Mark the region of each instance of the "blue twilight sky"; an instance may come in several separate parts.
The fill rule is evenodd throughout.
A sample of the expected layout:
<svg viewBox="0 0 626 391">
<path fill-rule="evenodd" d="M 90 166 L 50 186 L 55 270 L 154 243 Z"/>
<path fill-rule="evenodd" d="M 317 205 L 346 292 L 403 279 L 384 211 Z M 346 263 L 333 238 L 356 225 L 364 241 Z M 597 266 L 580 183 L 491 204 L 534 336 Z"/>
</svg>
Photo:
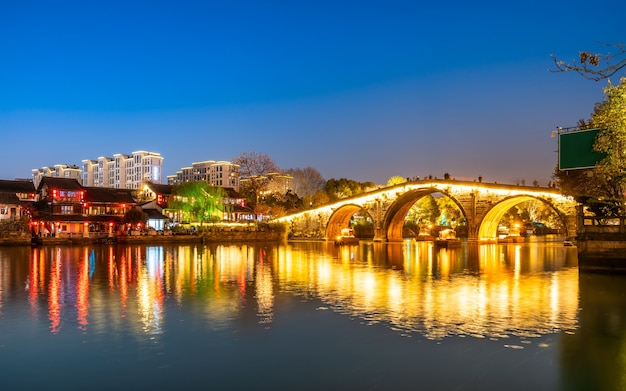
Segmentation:
<svg viewBox="0 0 626 391">
<path fill-rule="evenodd" d="M 557 142 L 549 136 L 556 126 L 574 126 L 580 118 L 589 118 L 594 104 L 602 99 L 606 81 L 593 82 L 573 73 L 552 73 L 551 53 L 566 61 L 576 59 L 579 50 L 607 52 L 599 43 L 625 43 L 626 2 L 612 0 L 601 4 L 584 1 L 431 1 L 254 1 L 244 0 L 222 1 L 19 1 L 0 1 L 0 179 L 29 178 L 32 169 L 57 164 L 78 164 L 83 160 L 142 150 L 158 152 L 164 157 L 164 177 L 199 160 L 230 160 L 246 150 L 269 154 L 281 169 L 315 167 L 325 179 L 346 178 L 383 184 L 392 176 L 442 176 L 446 171 L 456 178 L 513 183 L 523 180 L 547 184 L 557 160 Z"/>
</svg>

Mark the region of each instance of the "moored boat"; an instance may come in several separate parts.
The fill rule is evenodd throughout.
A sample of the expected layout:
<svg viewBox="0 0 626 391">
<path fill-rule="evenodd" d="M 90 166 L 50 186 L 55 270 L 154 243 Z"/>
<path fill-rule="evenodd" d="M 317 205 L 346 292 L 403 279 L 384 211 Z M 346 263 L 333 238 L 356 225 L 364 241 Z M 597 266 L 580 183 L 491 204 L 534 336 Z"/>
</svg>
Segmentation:
<svg viewBox="0 0 626 391">
<path fill-rule="evenodd" d="M 439 232 L 439 236 L 434 241 L 435 246 L 440 247 L 446 248 L 461 247 L 461 240 L 456 238 L 456 232 L 452 229 L 444 229 Z"/>
<path fill-rule="evenodd" d="M 335 245 L 348 245 L 359 244 L 359 240 L 354 234 L 354 233 L 353 229 L 349 228 L 343 228 L 341 234 L 335 240 Z"/>
</svg>

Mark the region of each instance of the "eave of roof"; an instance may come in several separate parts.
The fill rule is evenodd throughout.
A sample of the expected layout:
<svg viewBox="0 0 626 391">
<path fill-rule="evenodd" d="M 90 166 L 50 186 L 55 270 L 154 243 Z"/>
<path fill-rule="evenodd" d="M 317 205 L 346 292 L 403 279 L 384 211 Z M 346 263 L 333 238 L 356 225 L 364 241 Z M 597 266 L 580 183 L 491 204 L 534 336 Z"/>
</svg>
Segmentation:
<svg viewBox="0 0 626 391">
<path fill-rule="evenodd" d="M 23 180 L 0 180 L 0 192 L 23 193 L 35 193 L 35 188 L 33 183 L 29 181 Z"/>
</svg>

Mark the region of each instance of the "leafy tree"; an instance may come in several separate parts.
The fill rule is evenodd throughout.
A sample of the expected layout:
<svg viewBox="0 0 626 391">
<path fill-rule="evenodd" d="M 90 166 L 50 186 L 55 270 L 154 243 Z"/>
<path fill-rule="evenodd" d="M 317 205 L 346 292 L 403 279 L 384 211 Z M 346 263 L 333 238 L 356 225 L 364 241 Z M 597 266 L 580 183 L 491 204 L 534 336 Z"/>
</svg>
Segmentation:
<svg viewBox="0 0 626 391">
<path fill-rule="evenodd" d="M 580 122 L 582 128 L 600 128 L 593 149 L 606 155 L 593 169 L 560 171 L 556 169 L 554 175 L 563 193 L 577 197 L 582 201 L 591 201 L 601 199 L 623 200 L 626 187 L 626 162 L 625 158 L 626 134 L 626 78 L 622 78 L 617 86 L 610 83 L 604 90 L 605 100 L 595 105 L 592 117 L 588 123 Z"/>
<path fill-rule="evenodd" d="M 555 182 L 563 194 L 575 197 L 579 202 L 586 203 L 586 201 L 595 198 L 605 198 L 614 193 L 614 188 L 611 183 L 607 181 L 607 178 L 598 175 L 598 171 L 594 169 L 590 169 L 570 170 L 560 171 L 557 164 L 555 168 L 554 177 Z"/>
<path fill-rule="evenodd" d="M 405 183 L 406 182 L 406 178 L 399 176 L 396 175 L 389 178 L 386 186 L 393 186 L 399 184 Z"/>
<path fill-rule="evenodd" d="M 504 215 L 500 223 L 501 224 L 509 228 L 513 228 L 515 224 L 528 227 L 533 225 L 534 222 L 538 222 L 549 228 L 562 228 L 562 222 L 557 213 L 546 204 L 537 200 L 529 200 L 516 205 L 509 209 Z"/>
<path fill-rule="evenodd" d="M 329 203 L 331 198 L 330 197 L 327 192 L 323 189 L 318 191 L 311 197 L 311 198 L 308 204 L 306 204 L 306 199 L 305 202 L 305 206 L 312 206 L 314 207 L 322 205 Z"/>
<path fill-rule="evenodd" d="M 144 211 L 139 208 L 133 208 L 126 212 L 123 218 L 123 224 L 130 224 L 134 226 L 138 224 L 146 225 L 148 219 L 148 215 Z"/>
<path fill-rule="evenodd" d="M 270 207 L 270 211 L 273 217 L 278 217 L 283 216 L 287 212 L 296 210 L 302 207 L 302 200 L 289 189 L 285 194 L 275 193 L 270 195 L 264 199 L 264 204 Z"/>
<path fill-rule="evenodd" d="M 610 44 L 600 43 L 603 45 L 617 50 L 617 53 L 596 54 L 586 51 L 579 52 L 579 60 L 569 64 L 562 61 L 552 54 L 552 56 L 556 69 L 550 71 L 555 72 L 569 72 L 573 71 L 590 80 L 598 81 L 603 79 L 607 79 L 626 67 L 626 44 Z"/>
<path fill-rule="evenodd" d="M 621 214 L 622 207 L 622 203 L 615 200 L 591 200 L 586 203 L 588 210 L 596 216 L 601 217 L 615 217 Z"/>
<path fill-rule="evenodd" d="M 241 181 L 240 192 L 247 196 L 249 205 L 255 208 L 259 200 L 260 194 L 268 188 L 270 181 L 267 175 L 271 173 L 276 173 L 280 171 L 276 164 L 270 156 L 266 154 L 251 151 L 249 152 L 244 152 L 230 161 L 240 166 L 240 176 L 243 181 Z"/>
<path fill-rule="evenodd" d="M 180 210 L 183 213 L 184 219 L 202 224 L 207 221 L 212 221 L 218 219 L 223 209 L 223 200 L 226 196 L 224 189 L 219 187 L 215 187 L 204 181 L 198 181 L 196 182 L 187 182 L 174 186 L 172 190 L 172 195 L 168 202 L 168 208 Z"/>
<path fill-rule="evenodd" d="M 411 208 L 407 214 L 406 220 L 421 227 L 424 226 L 436 224 L 441 212 L 436 199 L 431 195 L 426 195 L 418 200 Z"/>
<path fill-rule="evenodd" d="M 336 179 L 332 178 L 326 182 L 324 189 L 328 195 L 331 201 L 338 199 L 345 198 L 364 193 L 365 192 L 376 187 L 376 185 L 372 182 L 359 182 L 344 178 Z"/>
<path fill-rule="evenodd" d="M 462 215 L 461 211 L 457 204 L 450 198 L 446 196 L 443 196 L 436 199 L 437 206 L 440 213 L 438 217 L 439 223 L 443 226 L 451 226 L 453 221 L 460 222 Z"/>
<path fill-rule="evenodd" d="M 605 100 L 602 105 L 598 105 L 591 119 L 590 125 L 601 129 L 594 145 L 594 149 L 599 152 L 605 154 L 605 157 L 601 160 L 597 166 L 598 174 L 607 179 L 609 182 L 614 184 L 613 194 L 608 195 L 613 198 L 623 198 L 624 191 L 626 183 L 626 161 L 625 157 L 626 149 L 626 77 L 622 77 L 618 85 L 614 86 L 609 81 L 608 86 L 604 90 Z"/>
<path fill-rule="evenodd" d="M 272 206 L 269 212 L 273 217 L 281 217 L 285 215 L 286 214 L 286 210 L 284 206 L 279 204 L 275 204 L 277 205 Z"/>
</svg>

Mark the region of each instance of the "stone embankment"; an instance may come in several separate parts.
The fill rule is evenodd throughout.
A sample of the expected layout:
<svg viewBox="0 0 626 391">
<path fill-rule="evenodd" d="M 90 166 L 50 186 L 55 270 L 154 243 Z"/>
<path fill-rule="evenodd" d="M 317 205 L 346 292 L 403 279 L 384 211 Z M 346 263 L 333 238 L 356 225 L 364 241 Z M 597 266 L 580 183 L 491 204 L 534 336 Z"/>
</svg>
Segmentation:
<svg viewBox="0 0 626 391">
<path fill-rule="evenodd" d="M 116 243 L 123 244 L 201 243 L 258 242 L 282 242 L 287 240 L 286 231 L 275 228 L 254 228 L 241 229 L 222 228 L 206 230 L 199 233 L 177 234 L 153 234 L 119 235 L 114 234 L 85 237 L 81 235 L 61 235 L 57 237 L 42 237 L 32 238 L 30 232 L 12 232 L 0 234 L 0 245 L 74 245 L 95 244 L 99 243 L 112 244 Z"/>
<path fill-rule="evenodd" d="M 626 216 L 610 218 L 600 218 L 585 216 L 579 211 L 578 216 L 578 225 L 576 241 L 578 256 L 579 271 L 617 273 L 626 273 Z"/>
<path fill-rule="evenodd" d="M 577 238 L 577 245 L 579 270 L 584 271 L 600 272 L 619 273 L 626 273 L 626 235 L 622 233 L 598 233 L 587 233 L 579 234 Z"/>
<path fill-rule="evenodd" d="M 4 231 L 0 233 L 0 245 L 31 245 L 31 236 L 30 232 L 26 231 Z"/>
</svg>

